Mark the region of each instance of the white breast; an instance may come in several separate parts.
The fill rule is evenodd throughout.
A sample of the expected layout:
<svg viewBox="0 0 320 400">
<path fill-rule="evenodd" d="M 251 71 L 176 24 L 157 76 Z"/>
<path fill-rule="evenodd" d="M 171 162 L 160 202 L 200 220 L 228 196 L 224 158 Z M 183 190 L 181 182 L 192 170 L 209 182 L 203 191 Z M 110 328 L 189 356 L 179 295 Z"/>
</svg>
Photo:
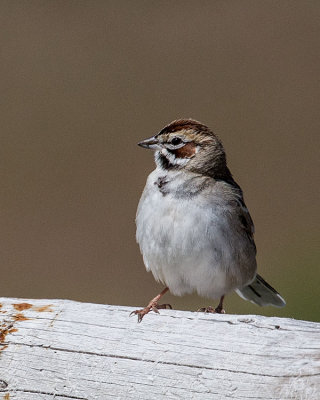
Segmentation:
<svg viewBox="0 0 320 400">
<path fill-rule="evenodd" d="M 156 280 L 163 282 L 174 295 L 181 295 L 195 291 L 202 296 L 217 298 L 238 287 L 242 286 L 253 278 L 255 267 L 255 257 L 249 257 L 242 247 L 247 246 L 244 238 L 234 231 L 228 211 L 225 206 L 211 188 L 194 197 L 186 198 L 178 198 L 170 193 L 162 194 L 156 182 L 163 172 L 157 169 L 150 174 L 138 207 L 136 220 L 137 228 L 136 237 L 140 247 L 147 270 L 151 270 Z M 167 176 L 173 180 L 167 184 L 169 189 L 173 189 L 182 178 L 178 174 L 173 172 Z M 247 269 L 248 263 L 253 265 Z"/>
</svg>

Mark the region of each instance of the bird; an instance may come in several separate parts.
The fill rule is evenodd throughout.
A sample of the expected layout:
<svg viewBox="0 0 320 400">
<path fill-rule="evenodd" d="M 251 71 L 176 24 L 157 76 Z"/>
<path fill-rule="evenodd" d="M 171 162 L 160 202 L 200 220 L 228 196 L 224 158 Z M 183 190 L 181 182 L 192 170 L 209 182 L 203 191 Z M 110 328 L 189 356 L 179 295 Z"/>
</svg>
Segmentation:
<svg viewBox="0 0 320 400">
<path fill-rule="evenodd" d="M 257 273 L 256 250 L 253 221 L 245 204 L 242 190 L 233 177 L 227 165 L 225 149 L 219 137 L 207 126 L 193 119 L 177 119 L 168 124 L 155 135 L 138 143 L 139 147 L 154 150 L 156 168 L 149 175 L 138 205 L 136 216 L 136 239 L 139 244 L 146 270 L 151 271 L 155 279 L 165 286 L 163 290 L 149 302 L 145 308 L 136 310 L 131 313 L 137 315 L 139 323 L 151 310 L 159 314 L 159 309 L 172 308 L 170 304 L 159 304 L 159 300 L 168 291 L 174 295 L 179 296 L 195 292 L 200 296 L 212 299 L 220 299 L 217 307 L 203 307 L 197 310 L 212 313 L 224 313 L 223 304 L 225 294 L 235 291 L 240 297 L 261 306 L 273 305 L 280 308 L 286 304 L 282 296 Z"/>
</svg>

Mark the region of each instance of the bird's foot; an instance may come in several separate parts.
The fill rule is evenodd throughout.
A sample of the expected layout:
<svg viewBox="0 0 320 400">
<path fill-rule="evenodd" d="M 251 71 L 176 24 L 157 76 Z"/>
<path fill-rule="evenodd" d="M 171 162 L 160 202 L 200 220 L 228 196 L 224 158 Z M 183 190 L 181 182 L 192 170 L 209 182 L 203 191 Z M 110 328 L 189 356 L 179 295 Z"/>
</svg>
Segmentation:
<svg viewBox="0 0 320 400">
<path fill-rule="evenodd" d="M 158 304 L 157 302 L 153 301 L 151 301 L 148 305 L 148 306 L 142 309 L 136 310 L 130 313 L 130 317 L 132 315 L 137 315 L 138 317 L 138 322 L 141 322 L 144 316 L 150 312 L 150 311 L 154 311 L 154 312 L 159 314 L 159 309 L 172 309 L 172 306 L 169 304 Z"/>
<path fill-rule="evenodd" d="M 220 314 L 225 314 L 226 313 L 224 309 L 222 307 L 218 306 L 216 307 L 214 312 Z"/>
<path fill-rule="evenodd" d="M 198 309 L 198 312 L 213 313 L 225 314 L 225 310 L 223 308 L 223 303 L 224 299 L 225 295 L 221 296 L 220 301 L 218 305 L 215 309 L 213 307 L 209 306 L 210 307 L 205 307 Z"/>
<path fill-rule="evenodd" d="M 221 307 L 217 306 L 218 307 L 214 308 L 210 306 L 206 307 L 203 307 L 198 309 L 197 311 L 199 312 L 210 313 L 214 313 L 225 314 L 225 310 Z"/>
</svg>

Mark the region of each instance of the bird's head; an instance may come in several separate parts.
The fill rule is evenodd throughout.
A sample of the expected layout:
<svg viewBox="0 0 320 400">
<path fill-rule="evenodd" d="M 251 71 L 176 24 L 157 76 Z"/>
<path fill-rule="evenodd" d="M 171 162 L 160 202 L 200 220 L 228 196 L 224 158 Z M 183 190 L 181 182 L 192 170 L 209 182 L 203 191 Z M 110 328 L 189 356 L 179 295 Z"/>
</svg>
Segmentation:
<svg viewBox="0 0 320 400">
<path fill-rule="evenodd" d="M 183 169 L 201 174 L 214 176 L 223 172 L 226 168 L 226 158 L 224 149 L 220 140 L 208 127 L 193 119 L 180 119 L 172 122 L 163 128 L 159 133 L 152 137 L 138 143 L 139 146 L 146 148 L 155 150 L 155 159 L 157 166 L 165 170 L 176 169 Z"/>
</svg>

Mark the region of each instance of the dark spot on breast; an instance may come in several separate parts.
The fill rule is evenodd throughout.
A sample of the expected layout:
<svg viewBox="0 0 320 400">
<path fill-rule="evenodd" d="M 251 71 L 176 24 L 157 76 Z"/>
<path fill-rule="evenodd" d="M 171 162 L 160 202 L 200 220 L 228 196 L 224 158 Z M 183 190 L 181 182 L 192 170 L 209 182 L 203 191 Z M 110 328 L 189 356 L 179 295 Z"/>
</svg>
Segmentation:
<svg viewBox="0 0 320 400">
<path fill-rule="evenodd" d="M 182 147 L 178 149 L 172 151 L 178 159 L 179 158 L 190 158 L 195 154 L 196 150 L 196 146 L 193 142 L 189 142 Z"/>
<path fill-rule="evenodd" d="M 168 182 L 166 176 L 162 176 L 164 177 L 160 177 L 153 183 L 158 186 L 160 192 L 165 196 L 168 192 L 165 186 Z"/>
<path fill-rule="evenodd" d="M 156 185 L 160 188 L 162 188 L 168 181 L 166 180 L 166 176 L 162 177 L 160 177 L 153 183 Z"/>
</svg>

